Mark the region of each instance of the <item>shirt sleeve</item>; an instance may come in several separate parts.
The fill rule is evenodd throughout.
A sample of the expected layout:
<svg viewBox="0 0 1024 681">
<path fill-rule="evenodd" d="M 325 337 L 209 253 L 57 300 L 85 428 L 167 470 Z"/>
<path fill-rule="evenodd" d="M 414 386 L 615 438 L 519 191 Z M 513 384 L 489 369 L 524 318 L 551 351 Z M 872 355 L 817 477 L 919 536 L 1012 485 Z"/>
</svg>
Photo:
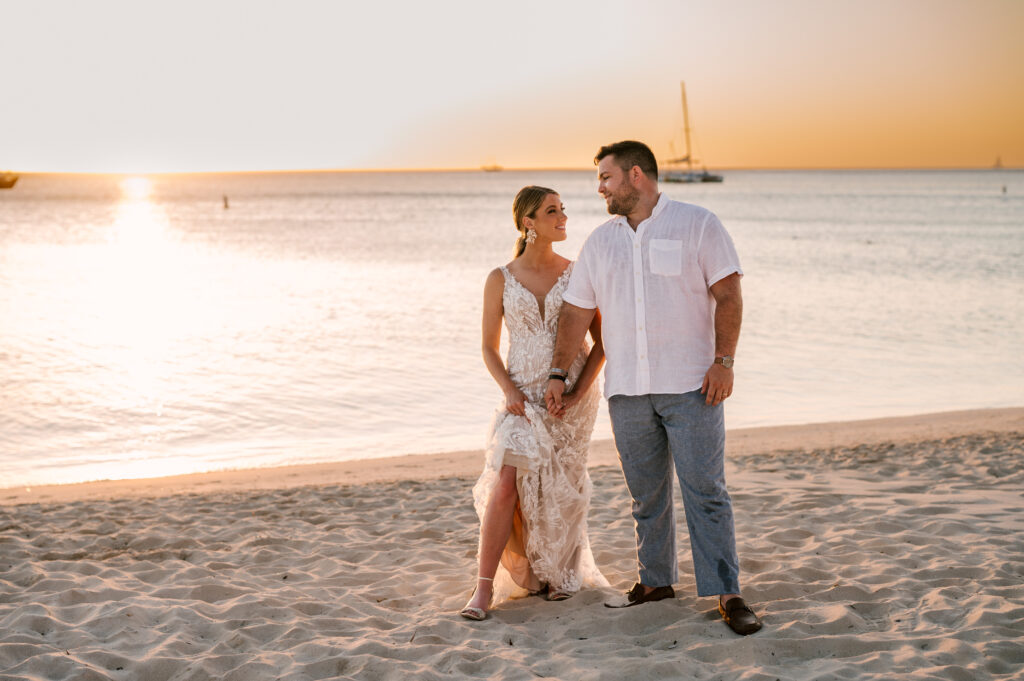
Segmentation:
<svg viewBox="0 0 1024 681">
<path fill-rule="evenodd" d="M 590 261 L 592 249 L 588 249 L 589 238 L 584 244 L 579 253 L 570 276 L 568 285 L 563 295 L 563 301 L 582 308 L 589 309 L 597 309 L 596 297 L 590 273 L 591 265 Z"/>
<path fill-rule="evenodd" d="M 738 256 L 732 240 L 718 218 L 713 213 L 709 213 L 705 223 L 698 254 L 699 260 L 704 277 L 709 287 L 731 274 L 736 273 L 743 275 Z"/>
</svg>

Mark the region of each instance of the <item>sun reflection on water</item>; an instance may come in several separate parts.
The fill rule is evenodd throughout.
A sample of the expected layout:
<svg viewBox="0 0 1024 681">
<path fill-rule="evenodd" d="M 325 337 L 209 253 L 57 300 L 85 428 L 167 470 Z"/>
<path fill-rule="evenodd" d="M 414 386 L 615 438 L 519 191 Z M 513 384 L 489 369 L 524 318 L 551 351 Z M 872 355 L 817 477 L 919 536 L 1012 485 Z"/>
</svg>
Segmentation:
<svg viewBox="0 0 1024 681">
<path fill-rule="evenodd" d="M 97 333 L 108 339 L 98 347 L 106 350 L 105 364 L 115 380 L 122 382 L 119 390 L 114 390 L 127 404 L 123 407 L 161 411 L 163 402 L 161 384 L 168 372 L 167 362 L 176 333 L 175 321 L 180 321 L 182 302 L 176 292 L 176 281 L 180 276 L 181 261 L 179 245 L 175 241 L 163 212 L 149 200 L 152 187 L 148 178 L 132 177 L 121 181 L 122 197 L 109 232 L 107 245 L 97 253 L 98 288 L 92 301 L 96 308 Z"/>
</svg>

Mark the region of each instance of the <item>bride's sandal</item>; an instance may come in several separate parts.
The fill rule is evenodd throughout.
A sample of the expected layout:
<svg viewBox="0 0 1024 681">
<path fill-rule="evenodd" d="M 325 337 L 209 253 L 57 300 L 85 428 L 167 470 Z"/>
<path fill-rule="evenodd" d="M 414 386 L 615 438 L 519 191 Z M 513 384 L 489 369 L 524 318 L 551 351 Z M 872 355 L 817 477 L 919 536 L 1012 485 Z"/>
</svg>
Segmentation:
<svg viewBox="0 0 1024 681">
<path fill-rule="evenodd" d="M 472 607 L 468 604 L 458 613 L 464 618 L 475 621 L 482 621 L 486 619 L 488 615 L 487 609 L 476 607 Z M 493 582 L 493 578 L 478 577 L 478 580 Z M 476 590 L 476 588 L 471 596 L 470 601 L 471 603 L 476 594 Z M 488 606 L 490 605 L 490 600 Z"/>
<path fill-rule="evenodd" d="M 571 598 L 574 594 L 570 592 L 566 592 L 560 591 L 556 589 L 549 589 L 549 590 L 546 596 L 546 600 L 551 601 L 563 601 Z"/>
</svg>

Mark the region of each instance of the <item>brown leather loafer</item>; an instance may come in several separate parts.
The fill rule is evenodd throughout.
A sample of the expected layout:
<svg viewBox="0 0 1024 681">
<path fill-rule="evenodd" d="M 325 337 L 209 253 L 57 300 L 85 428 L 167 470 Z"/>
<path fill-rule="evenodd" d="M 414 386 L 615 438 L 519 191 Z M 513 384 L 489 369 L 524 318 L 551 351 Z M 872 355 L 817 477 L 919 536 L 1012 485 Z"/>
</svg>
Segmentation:
<svg viewBox="0 0 1024 681">
<path fill-rule="evenodd" d="M 724 605 L 720 601 L 718 607 L 719 611 L 727 625 L 736 633 L 742 635 L 749 635 L 758 631 L 762 628 L 762 623 L 752 609 L 748 607 L 742 598 L 735 597 L 728 600 Z"/>
<path fill-rule="evenodd" d="M 661 600 L 669 598 L 674 598 L 675 594 L 672 586 L 668 586 L 656 587 L 648 593 L 644 593 L 644 585 L 637 583 L 626 593 L 624 602 L 608 603 L 607 601 L 604 605 L 610 608 L 619 608 L 630 607 L 644 603 Z"/>
</svg>

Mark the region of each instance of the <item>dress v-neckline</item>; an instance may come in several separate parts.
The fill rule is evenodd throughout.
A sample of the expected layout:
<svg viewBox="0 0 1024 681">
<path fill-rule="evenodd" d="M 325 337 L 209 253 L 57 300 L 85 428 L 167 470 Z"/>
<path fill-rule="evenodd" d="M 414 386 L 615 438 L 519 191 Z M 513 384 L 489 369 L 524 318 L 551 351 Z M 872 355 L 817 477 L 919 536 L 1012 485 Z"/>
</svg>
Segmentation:
<svg viewBox="0 0 1024 681">
<path fill-rule="evenodd" d="M 519 281 L 513 273 L 509 270 L 507 266 L 502 266 L 502 268 L 511 280 L 535 299 L 541 321 L 546 321 L 546 305 L 548 297 L 554 289 L 558 286 L 562 279 L 569 271 L 572 266 L 571 261 L 562 271 L 556 280 L 542 298 L 536 294 Z"/>
</svg>

